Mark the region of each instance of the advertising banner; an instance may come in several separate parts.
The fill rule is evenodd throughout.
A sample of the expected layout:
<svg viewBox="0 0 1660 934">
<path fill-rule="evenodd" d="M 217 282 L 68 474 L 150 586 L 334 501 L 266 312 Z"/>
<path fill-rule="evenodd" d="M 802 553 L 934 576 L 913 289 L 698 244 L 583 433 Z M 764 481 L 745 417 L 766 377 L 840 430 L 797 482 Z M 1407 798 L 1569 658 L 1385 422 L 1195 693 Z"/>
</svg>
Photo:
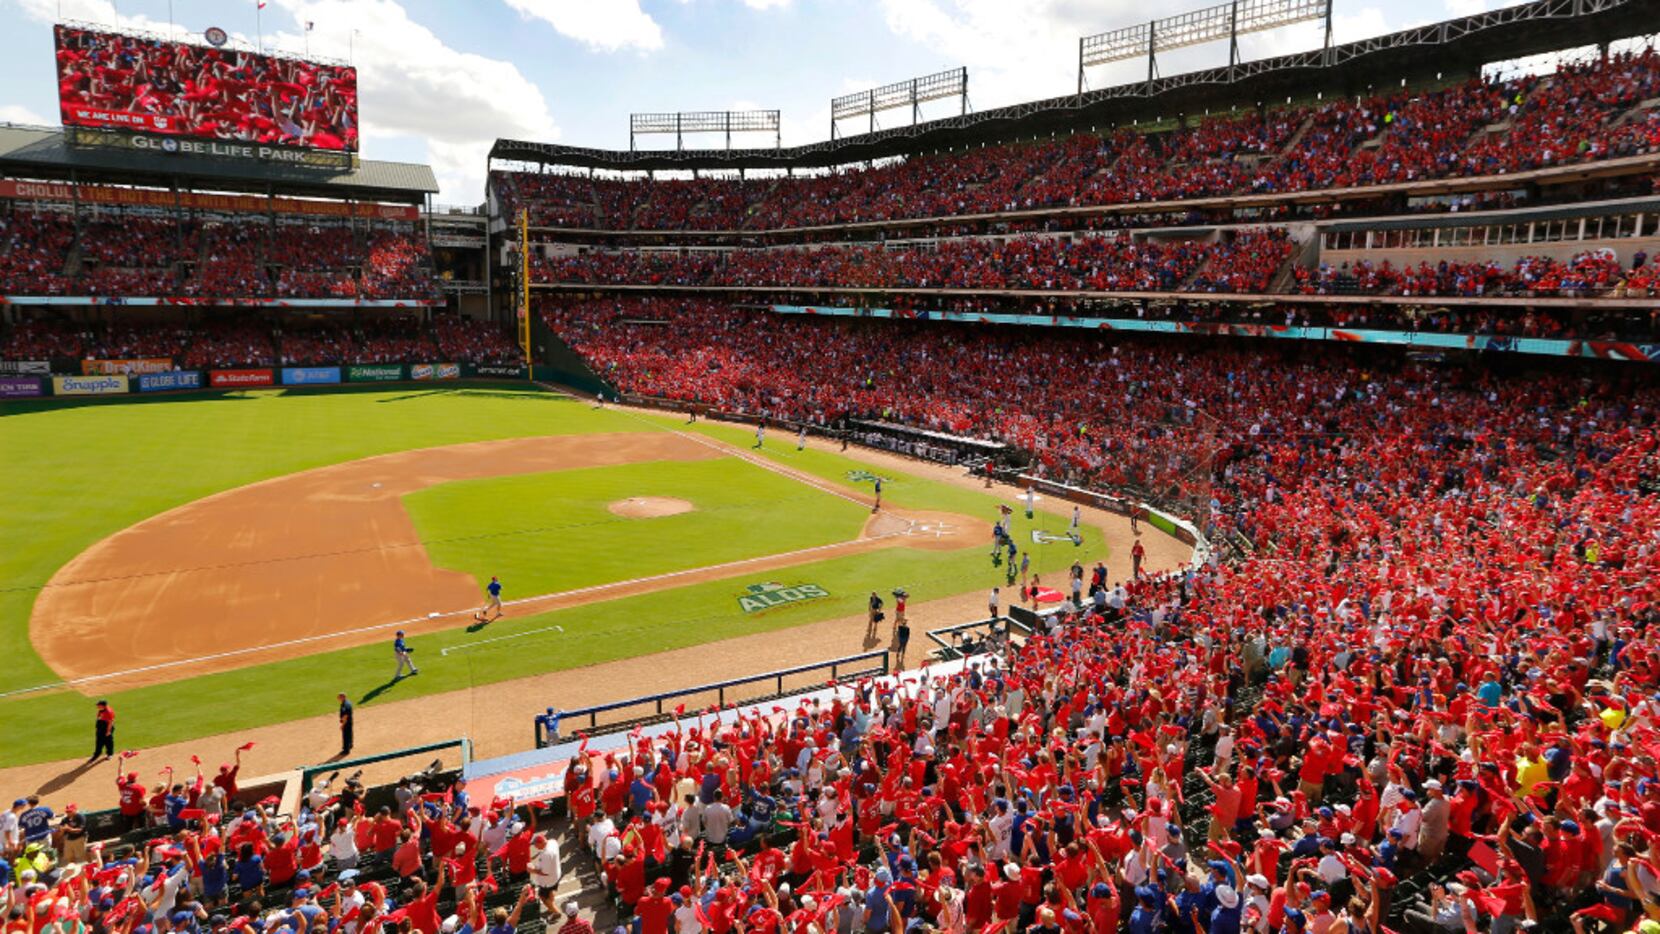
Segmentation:
<svg viewBox="0 0 1660 934">
<path fill-rule="evenodd" d="M 404 377 L 404 369 L 402 365 L 394 364 L 383 364 L 381 365 L 355 365 L 346 367 L 346 380 L 350 382 L 384 382 L 401 381 Z"/>
<path fill-rule="evenodd" d="M 45 376 L 50 374 L 50 364 L 46 361 L 0 361 L 0 375 L 32 375 Z"/>
<path fill-rule="evenodd" d="M 286 385 L 303 385 L 336 384 L 341 383 L 341 367 L 284 367 L 281 372 L 281 384 Z"/>
<path fill-rule="evenodd" d="M 172 369 L 172 358 L 139 358 L 134 359 L 82 360 L 82 375 L 137 374 L 166 372 Z"/>
<path fill-rule="evenodd" d="M 34 377 L 0 376 L 0 398 L 15 398 L 38 397 L 43 394 L 42 383 L 40 379 Z"/>
<path fill-rule="evenodd" d="M 517 379 L 524 379 L 527 375 L 526 368 L 521 365 L 481 364 L 470 366 L 471 375 L 479 377 Z"/>
<path fill-rule="evenodd" d="M 68 202 L 77 200 L 84 204 L 192 208 L 204 211 L 291 214 L 319 216 L 374 218 L 413 221 L 419 219 L 419 210 L 412 206 L 375 203 L 311 200 L 277 196 L 268 198 L 263 196 L 193 192 L 173 192 L 169 190 L 96 185 L 0 180 L 0 198 L 23 200 Z"/>
<path fill-rule="evenodd" d="M 66 376 L 53 378 L 53 395 L 101 395 L 126 393 L 129 389 L 128 375 L 123 374 L 108 374 L 91 376 Z"/>
<path fill-rule="evenodd" d="M 436 380 L 457 379 L 461 376 L 459 364 L 449 363 L 439 364 L 415 364 L 410 366 L 410 380 Z"/>
<path fill-rule="evenodd" d="M 274 375 L 272 369 L 238 369 L 234 370 L 213 370 L 208 377 L 210 386 L 218 388 L 231 388 L 265 386 L 274 385 Z"/>
<path fill-rule="evenodd" d="M 142 392 L 199 389 L 203 387 L 202 374 L 198 371 L 170 371 L 163 373 L 140 374 L 136 380 L 136 390 Z"/>
</svg>

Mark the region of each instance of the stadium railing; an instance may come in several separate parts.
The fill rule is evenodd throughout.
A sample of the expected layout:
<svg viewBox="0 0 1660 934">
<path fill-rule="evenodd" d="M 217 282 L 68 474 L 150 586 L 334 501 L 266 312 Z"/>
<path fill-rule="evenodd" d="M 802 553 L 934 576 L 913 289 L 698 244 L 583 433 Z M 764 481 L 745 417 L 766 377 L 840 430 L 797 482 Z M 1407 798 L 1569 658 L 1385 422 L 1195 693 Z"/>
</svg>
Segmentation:
<svg viewBox="0 0 1660 934">
<path fill-rule="evenodd" d="M 932 654 L 941 661 L 948 661 L 991 650 L 999 637 L 1007 641 L 1017 629 L 1027 637 L 1033 634 L 1032 624 L 1016 615 L 1035 618 L 1045 615 L 1052 615 L 1052 611 L 1036 614 L 1019 606 L 1010 607 L 1010 615 L 971 621 L 928 630 L 925 635 L 939 647 Z M 973 643 L 973 635 L 985 632 L 979 643 Z"/>
<path fill-rule="evenodd" d="M 339 760 L 306 766 L 300 769 L 300 794 L 310 793 L 317 775 L 327 772 L 337 772 L 361 768 L 396 759 L 444 752 L 456 748 L 460 754 L 459 768 L 464 768 L 471 760 L 471 740 L 465 736 L 458 738 L 394 750 L 347 760 Z"/>
<path fill-rule="evenodd" d="M 560 727 L 564 722 L 586 718 L 588 732 L 606 731 L 676 715 L 673 710 L 665 711 L 664 703 L 714 693 L 720 706 L 726 705 L 726 692 L 731 689 L 769 682 L 773 683 L 773 691 L 768 695 L 744 697 L 745 702 L 786 695 L 785 678 L 827 671 L 830 679 L 884 675 L 891 672 L 889 653 L 885 650 L 876 650 L 778 670 L 651 695 L 567 711 L 550 708 L 535 718 L 535 748 L 544 748 L 558 740 Z M 600 715 L 650 705 L 654 712 L 620 718 L 601 727 Z M 794 690 L 805 690 L 816 684 Z"/>
</svg>

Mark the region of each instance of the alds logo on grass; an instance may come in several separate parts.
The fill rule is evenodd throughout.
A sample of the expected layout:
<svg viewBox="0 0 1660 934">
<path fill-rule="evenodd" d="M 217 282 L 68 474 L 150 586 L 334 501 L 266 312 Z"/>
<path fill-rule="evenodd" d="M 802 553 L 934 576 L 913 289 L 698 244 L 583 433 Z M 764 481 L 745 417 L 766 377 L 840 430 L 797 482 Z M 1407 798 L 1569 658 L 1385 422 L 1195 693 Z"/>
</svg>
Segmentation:
<svg viewBox="0 0 1660 934">
<path fill-rule="evenodd" d="M 757 612 L 788 604 L 808 601 L 830 596 L 827 590 L 816 584 L 800 584 L 787 587 L 775 582 L 750 584 L 745 593 L 738 597 L 738 602 L 745 613 Z"/>
<path fill-rule="evenodd" d="M 858 483 L 872 483 L 877 479 L 877 475 L 868 471 L 860 469 L 854 469 L 846 472 L 846 477 L 849 482 Z"/>
</svg>

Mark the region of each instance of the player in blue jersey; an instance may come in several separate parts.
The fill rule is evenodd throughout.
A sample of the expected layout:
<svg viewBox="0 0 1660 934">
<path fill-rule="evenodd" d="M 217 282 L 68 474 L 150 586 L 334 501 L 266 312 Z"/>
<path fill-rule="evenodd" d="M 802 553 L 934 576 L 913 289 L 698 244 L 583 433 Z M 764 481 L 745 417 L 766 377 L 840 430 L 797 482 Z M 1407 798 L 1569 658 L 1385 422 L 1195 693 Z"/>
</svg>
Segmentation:
<svg viewBox="0 0 1660 934">
<path fill-rule="evenodd" d="M 487 596 L 486 604 L 473 617 L 479 622 L 490 622 L 503 616 L 501 597 L 502 586 L 498 578 L 493 576 L 490 583 L 486 586 Z M 494 616 L 487 615 L 493 610 Z"/>
</svg>

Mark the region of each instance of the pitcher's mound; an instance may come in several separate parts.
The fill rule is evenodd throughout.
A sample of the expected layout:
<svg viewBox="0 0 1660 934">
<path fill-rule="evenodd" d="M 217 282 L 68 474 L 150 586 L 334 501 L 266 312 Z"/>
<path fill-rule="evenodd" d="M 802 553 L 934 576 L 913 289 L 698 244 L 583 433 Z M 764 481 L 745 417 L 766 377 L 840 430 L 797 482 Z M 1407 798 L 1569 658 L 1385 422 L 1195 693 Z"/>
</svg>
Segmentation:
<svg viewBox="0 0 1660 934">
<path fill-rule="evenodd" d="M 662 497 L 633 497 L 609 503 L 608 510 L 613 514 L 627 518 L 652 518 L 669 516 L 691 511 L 695 508 L 692 503 L 681 499 Z"/>
</svg>

